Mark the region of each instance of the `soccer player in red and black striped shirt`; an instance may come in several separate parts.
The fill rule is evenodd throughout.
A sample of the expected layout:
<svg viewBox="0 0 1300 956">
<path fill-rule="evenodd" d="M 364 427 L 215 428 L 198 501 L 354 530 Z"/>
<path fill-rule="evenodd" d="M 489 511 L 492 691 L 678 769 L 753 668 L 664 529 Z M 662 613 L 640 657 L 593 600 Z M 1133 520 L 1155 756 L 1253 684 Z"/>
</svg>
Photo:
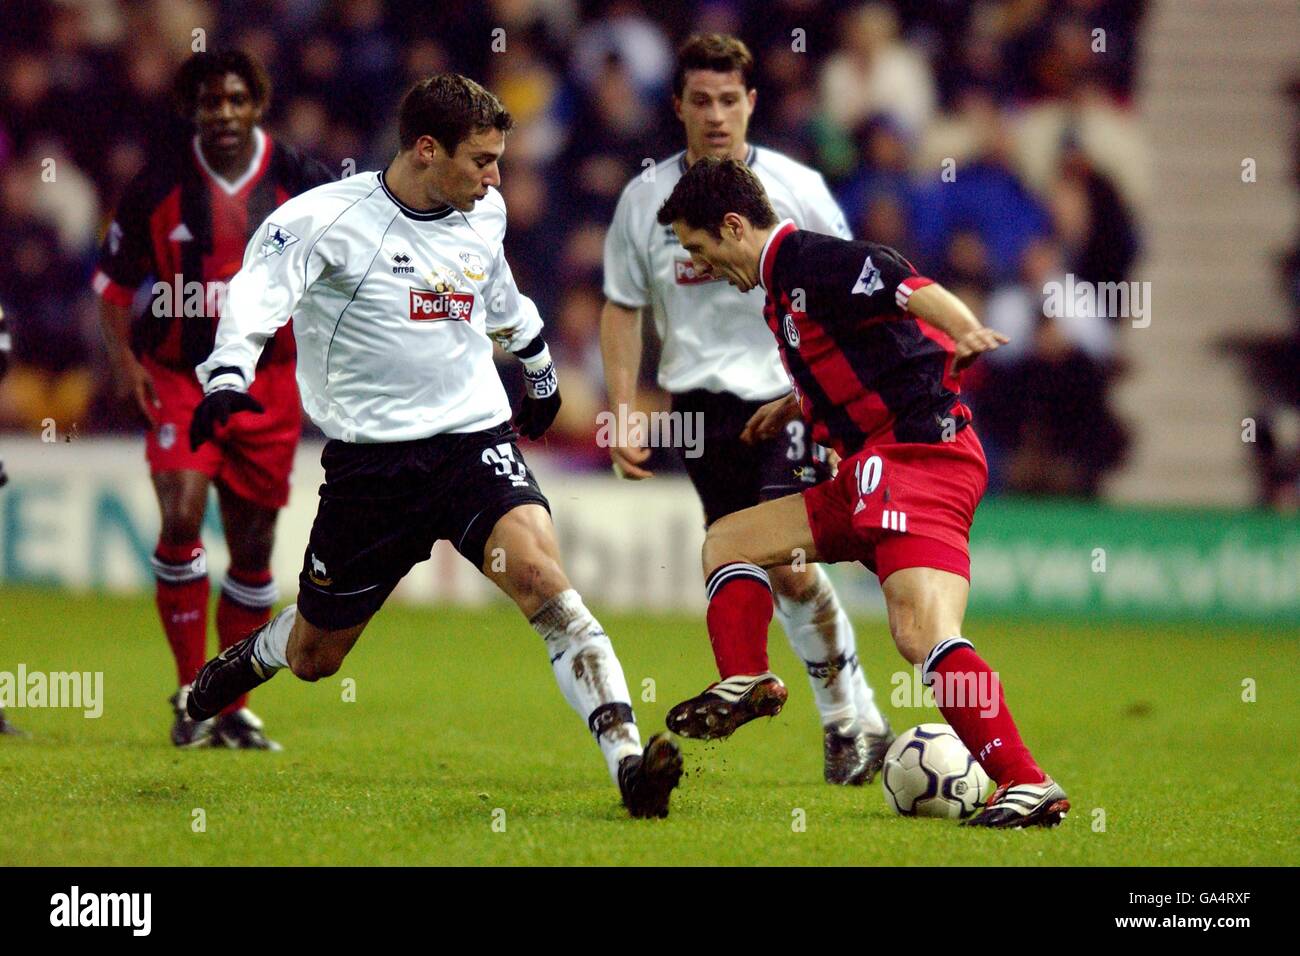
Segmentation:
<svg viewBox="0 0 1300 956">
<path fill-rule="evenodd" d="M 215 483 L 231 561 L 217 607 L 216 622 L 221 648 L 229 647 L 268 619 L 276 594 L 269 567 L 276 515 L 288 500 L 289 476 L 301 427 L 293 334 L 287 325 L 266 348 L 252 393 L 267 413 L 234 415 L 217 431 L 216 440 L 194 451 L 188 441 L 191 417 L 203 394 L 193 368 L 211 353 L 227 281 L 240 269 L 248 239 L 270 212 L 290 198 L 333 178 L 324 166 L 266 135 L 259 124 L 269 99 L 269 82 L 261 66 L 243 51 L 197 53 L 181 66 L 175 84 L 177 105 L 196 132 L 155 156 L 128 186 L 109 227 L 93 281 L 120 397 L 130 398 L 149 426 L 145 450 L 162 515 L 161 533 L 153 559 L 158 610 L 177 665 L 180 689 L 172 699 L 175 715 L 171 741 L 178 747 L 217 746 L 275 750 L 242 698 L 215 720 L 196 724 L 185 713 L 188 686 L 205 659 L 209 585 L 200 533 L 210 483 Z M 153 282 L 152 294 L 139 316 L 130 313 L 137 291 L 146 279 Z"/>
<path fill-rule="evenodd" d="M 778 222 L 760 181 L 739 161 L 704 159 L 691 166 L 660 210 L 658 221 L 673 227 L 699 275 L 719 275 L 744 292 L 761 285 L 767 294 L 765 315 L 793 387 L 790 395 L 761 407 L 745 427 L 744 438 L 763 439 L 801 414 L 811 427 L 814 440 L 832 447 L 842 459 L 836 477 L 804 491 L 731 514 L 709 526 L 703 555 L 709 595 L 708 628 L 723 682 L 670 710 L 669 726 L 688 734 L 774 712 L 762 676 L 767 670 L 765 638 L 774 607 L 764 568 L 784 564 L 800 553 L 810 562 L 861 561 L 880 577 L 896 647 L 932 687 L 943 715 L 998 786 L 985 809 L 966 824 L 993 827 L 1054 826 L 1070 807 L 1064 791 L 1038 767 L 1018 733 L 995 674 L 960 634 L 969 591 L 969 528 L 987 482 L 987 463 L 960 395 L 959 372 L 981 355 L 1008 340 L 983 326 L 963 303 L 888 247 L 801 231 L 790 221 Z"/>
</svg>

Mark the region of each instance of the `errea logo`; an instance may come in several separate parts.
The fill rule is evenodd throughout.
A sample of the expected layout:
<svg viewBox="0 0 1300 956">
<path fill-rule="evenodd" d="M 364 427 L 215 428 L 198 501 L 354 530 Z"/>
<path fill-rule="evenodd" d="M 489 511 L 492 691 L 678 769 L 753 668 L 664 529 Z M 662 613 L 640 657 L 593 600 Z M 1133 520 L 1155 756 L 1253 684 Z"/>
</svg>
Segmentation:
<svg viewBox="0 0 1300 956">
<path fill-rule="evenodd" d="M 391 256 L 393 264 L 392 269 L 392 273 L 396 275 L 409 275 L 414 274 L 416 270 L 414 266 L 410 265 L 411 259 L 405 252 L 398 252 Z"/>
</svg>

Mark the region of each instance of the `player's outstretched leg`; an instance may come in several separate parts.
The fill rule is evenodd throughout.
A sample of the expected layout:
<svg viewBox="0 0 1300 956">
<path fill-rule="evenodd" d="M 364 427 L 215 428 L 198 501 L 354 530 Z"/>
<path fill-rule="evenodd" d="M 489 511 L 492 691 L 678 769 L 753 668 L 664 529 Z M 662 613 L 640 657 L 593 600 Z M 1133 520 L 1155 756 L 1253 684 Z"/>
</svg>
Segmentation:
<svg viewBox="0 0 1300 956">
<path fill-rule="evenodd" d="M 807 560 L 816 562 L 816 549 L 812 541 L 802 496 L 793 494 L 738 511 L 713 522 L 707 531 L 702 557 L 709 603 L 706 622 L 721 679 L 699 694 L 674 706 L 668 713 L 668 729 L 684 736 L 700 739 L 723 739 L 754 718 L 779 714 L 789 693 L 779 677 L 768 670 L 766 638 L 774 607 L 769 576 L 764 569 L 788 563 L 790 555 L 801 549 Z"/>
<path fill-rule="evenodd" d="M 796 654 L 805 664 L 823 729 L 824 778 L 830 784 L 851 785 L 869 784 L 879 770 L 894 735 L 886 718 L 880 713 L 857 657 L 854 629 L 827 575 L 817 564 L 796 567 L 782 566 L 768 569 L 776 598 L 776 613 Z"/>
<path fill-rule="evenodd" d="M 213 718 L 232 703 L 272 677 L 288 663 L 286 649 L 297 618 L 297 605 L 289 605 L 265 625 L 226 649 L 203 665 L 192 684 L 186 704 L 188 714 L 192 720 L 207 720 Z"/>
<path fill-rule="evenodd" d="M 679 784 L 683 760 L 677 747 L 667 735 L 657 735 L 643 751 L 623 670 L 607 635 L 572 587 L 562 569 L 549 513 L 539 503 L 515 506 L 496 521 L 483 553 L 504 555 L 504 567 L 489 559 L 483 561 L 482 572 L 515 601 L 544 642 L 556 680 L 567 702 L 583 718 L 599 746 L 628 811 L 634 817 L 667 817 L 671 792 Z"/>
<path fill-rule="evenodd" d="M 970 585 L 958 574 L 927 567 L 907 567 L 888 574 L 882 584 L 888 610 L 891 632 L 903 657 L 921 668 L 923 681 L 932 688 L 939 709 L 952 728 L 998 786 L 982 811 L 962 824 L 966 826 L 1004 828 L 1058 825 L 1071 807 L 1064 790 L 1039 768 L 1023 741 L 1006 703 L 999 677 L 975 652 L 972 643 L 959 635 Z M 878 547 L 878 560 L 887 561 Z"/>
<path fill-rule="evenodd" d="M 302 615 L 296 604 L 285 607 L 270 621 L 205 664 L 195 679 L 187 704 L 189 716 L 195 720 L 209 719 L 286 667 L 301 680 L 313 682 L 335 674 L 365 628 L 372 610 L 359 623 L 330 628 L 314 625 Z M 385 596 L 393 588 L 391 583 L 383 592 Z"/>
</svg>

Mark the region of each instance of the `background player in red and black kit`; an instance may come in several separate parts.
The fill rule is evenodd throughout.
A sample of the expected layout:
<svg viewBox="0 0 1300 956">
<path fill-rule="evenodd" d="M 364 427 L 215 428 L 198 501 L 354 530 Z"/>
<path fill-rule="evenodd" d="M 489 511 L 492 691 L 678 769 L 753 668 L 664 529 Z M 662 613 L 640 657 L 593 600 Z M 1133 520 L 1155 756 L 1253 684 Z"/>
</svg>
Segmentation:
<svg viewBox="0 0 1300 956">
<path fill-rule="evenodd" d="M 764 640 L 774 607 L 763 568 L 785 563 L 800 549 L 809 562 L 861 561 L 880 577 L 895 645 L 932 688 L 943 715 L 998 786 L 987 807 L 966 825 L 1005 827 L 1057 824 L 1070 806 L 1065 794 L 1034 762 L 1006 706 L 999 681 L 961 632 L 969 589 L 969 528 L 988 479 L 984 455 L 960 396 L 958 373 L 979 355 L 1008 341 L 982 325 L 964 304 L 888 247 L 801 231 L 789 220 L 778 223 L 760 181 L 739 161 L 703 159 L 691 167 L 658 212 L 659 223 L 672 226 L 699 273 L 720 275 L 745 292 L 761 284 L 767 295 L 765 314 L 793 386 L 792 394 L 761 407 L 746 426 L 745 436 L 761 440 L 800 414 L 811 424 L 813 440 L 833 448 L 842 457 L 837 476 L 807 490 L 734 513 L 709 526 L 703 555 L 710 602 L 706 621 L 720 667 L 730 653 L 741 660 Z M 702 695 L 675 706 L 669 716 L 701 706 Z M 977 700 L 976 687 L 996 687 L 996 701 Z"/>
<path fill-rule="evenodd" d="M 288 500 L 289 478 L 301 424 L 291 329 L 286 325 L 266 347 L 251 394 L 265 409 L 265 414 L 235 414 L 216 432 L 216 440 L 195 451 L 188 443 L 191 417 L 203 394 L 193 368 L 211 353 L 226 282 L 240 269 L 248 239 L 270 212 L 291 197 L 333 178 L 323 165 L 270 138 L 258 125 L 269 100 L 270 84 L 259 63 L 241 51 L 197 53 L 181 66 L 175 84 L 177 107 L 196 130 L 157 154 L 128 186 L 107 232 L 94 282 L 120 398 L 129 398 L 149 424 L 146 452 L 163 519 L 154 561 L 158 610 L 177 665 L 180 689 L 172 699 L 175 717 L 171 738 L 176 747 L 219 746 L 277 750 L 241 697 L 213 721 L 195 723 L 184 713 L 188 687 L 205 658 L 209 584 L 200 533 L 210 484 L 215 482 L 231 561 L 215 614 L 220 646 L 225 649 L 268 620 L 276 595 L 269 568 L 276 515 Z M 129 309 L 144 280 L 154 281 L 152 297 L 135 318 Z"/>
</svg>

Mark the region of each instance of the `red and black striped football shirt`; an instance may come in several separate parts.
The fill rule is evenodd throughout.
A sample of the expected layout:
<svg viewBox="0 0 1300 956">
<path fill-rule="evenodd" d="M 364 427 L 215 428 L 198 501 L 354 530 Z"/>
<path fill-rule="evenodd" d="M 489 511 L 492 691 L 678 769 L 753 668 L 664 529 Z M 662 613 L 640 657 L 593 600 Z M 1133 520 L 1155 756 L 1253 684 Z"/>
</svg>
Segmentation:
<svg viewBox="0 0 1300 956">
<path fill-rule="evenodd" d="M 906 312 L 907 298 L 932 280 L 920 276 L 903 256 L 886 246 L 799 230 L 787 219 L 771 234 L 760 256 L 760 277 L 767 294 L 764 313 L 806 420 L 812 424 L 812 440 L 835 449 L 843 458 L 877 442 L 939 442 L 970 423 L 970 411 L 959 401 L 959 377 L 950 372 L 955 345 L 949 336 Z"/>
<path fill-rule="evenodd" d="M 192 369 L 211 353 L 225 285 L 240 268 L 248 240 L 267 216 L 287 199 L 334 178 L 323 165 L 254 128 L 255 150 L 249 169 L 235 182 L 227 182 L 210 169 L 199 148 L 197 136 L 182 149 L 175 149 L 151 159 L 126 188 L 104 240 L 93 282 L 95 291 L 106 300 L 124 307 L 130 306 L 139 287 L 148 279 L 155 285 L 149 303 L 132 324 L 132 350 L 176 369 Z M 261 364 L 293 360 L 296 353 L 290 325 L 285 325 L 263 352 Z"/>
</svg>

